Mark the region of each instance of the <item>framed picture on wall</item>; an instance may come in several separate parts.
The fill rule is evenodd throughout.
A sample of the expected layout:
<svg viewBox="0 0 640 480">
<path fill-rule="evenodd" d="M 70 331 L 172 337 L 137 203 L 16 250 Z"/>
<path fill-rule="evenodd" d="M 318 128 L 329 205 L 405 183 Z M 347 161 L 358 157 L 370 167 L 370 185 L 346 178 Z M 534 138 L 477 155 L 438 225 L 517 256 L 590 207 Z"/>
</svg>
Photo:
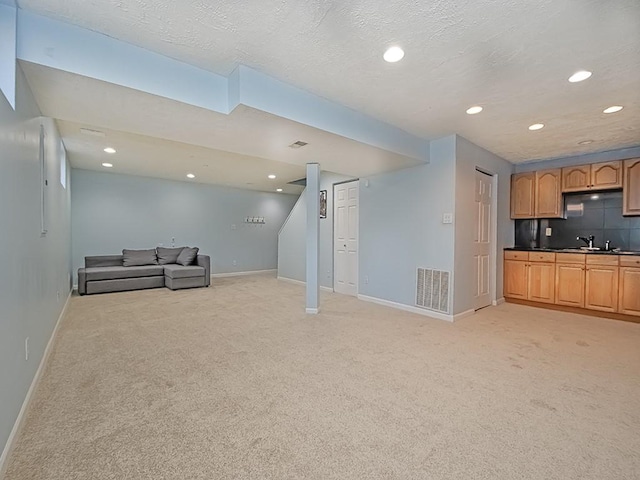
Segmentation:
<svg viewBox="0 0 640 480">
<path fill-rule="evenodd" d="M 327 190 L 321 190 L 320 193 L 320 218 L 322 219 L 327 218 Z"/>
</svg>

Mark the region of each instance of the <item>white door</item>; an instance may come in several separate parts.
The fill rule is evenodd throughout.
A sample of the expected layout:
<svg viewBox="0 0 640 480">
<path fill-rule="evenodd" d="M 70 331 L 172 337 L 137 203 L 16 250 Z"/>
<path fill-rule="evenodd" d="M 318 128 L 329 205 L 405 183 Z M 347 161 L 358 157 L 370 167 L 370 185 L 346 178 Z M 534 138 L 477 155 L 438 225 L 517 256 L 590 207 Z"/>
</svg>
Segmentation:
<svg viewBox="0 0 640 480">
<path fill-rule="evenodd" d="M 475 293 L 475 308 L 478 309 L 485 307 L 491 304 L 491 294 L 490 290 L 491 272 L 491 236 L 493 181 L 492 176 L 476 170 L 475 177 L 475 218 L 474 253 L 474 264 L 476 284 Z"/>
<path fill-rule="evenodd" d="M 334 185 L 334 292 L 355 296 L 358 292 L 358 213 L 359 181 L 346 183 Z"/>
</svg>

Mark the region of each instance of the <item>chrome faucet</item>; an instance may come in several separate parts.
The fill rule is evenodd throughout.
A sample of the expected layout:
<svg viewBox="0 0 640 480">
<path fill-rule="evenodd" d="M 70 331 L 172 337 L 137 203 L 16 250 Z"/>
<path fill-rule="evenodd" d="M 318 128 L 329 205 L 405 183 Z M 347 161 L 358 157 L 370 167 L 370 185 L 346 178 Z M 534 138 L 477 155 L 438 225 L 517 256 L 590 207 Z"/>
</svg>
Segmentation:
<svg viewBox="0 0 640 480">
<path fill-rule="evenodd" d="M 590 235 L 587 239 L 587 237 L 583 237 L 579 236 L 575 238 L 578 240 L 581 240 L 585 242 L 589 248 L 593 248 L 594 247 L 593 243 L 595 238 L 594 235 Z"/>
</svg>

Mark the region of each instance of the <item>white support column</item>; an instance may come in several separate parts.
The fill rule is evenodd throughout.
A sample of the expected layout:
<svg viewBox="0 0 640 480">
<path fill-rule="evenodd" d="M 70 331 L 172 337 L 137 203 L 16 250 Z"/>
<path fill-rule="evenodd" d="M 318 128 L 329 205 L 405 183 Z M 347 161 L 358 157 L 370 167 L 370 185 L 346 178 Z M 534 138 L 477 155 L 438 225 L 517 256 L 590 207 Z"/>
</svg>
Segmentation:
<svg viewBox="0 0 640 480">
<path fill-rule="evenodd" d="M 306 251 L 306 313 L 311 314 L 317 314 L 319 311 L 319 231 L 320 223 L 319 219 L 320 197 L 320 165 L 316 163 L 310 163 L 306 165 L 306 191 L 305 193 L 307 206 Z"/>
</svg>

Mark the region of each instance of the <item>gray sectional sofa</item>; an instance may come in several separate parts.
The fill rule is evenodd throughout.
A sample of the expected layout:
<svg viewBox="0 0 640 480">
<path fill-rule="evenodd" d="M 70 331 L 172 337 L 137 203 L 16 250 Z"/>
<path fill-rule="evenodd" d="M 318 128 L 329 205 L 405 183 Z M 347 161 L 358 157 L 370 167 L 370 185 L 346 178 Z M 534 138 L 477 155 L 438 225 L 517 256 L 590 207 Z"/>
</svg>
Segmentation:
<svg viewBox="0 0 640 480">
<path fill-rule="evenodd" d="M 170 248 L 159 247 L 153 250 L 123 250 L 123 255 L 85 256 L 85 267 L 78 270 L 78 291 L 80 295 L 165 287 L 173 290 L 198 287 L 208 287 L 210 283 L 210 257 L 206 255 L 199 255 L 197 248 L 192 249 L 188 247 Z"/>
</svg>

